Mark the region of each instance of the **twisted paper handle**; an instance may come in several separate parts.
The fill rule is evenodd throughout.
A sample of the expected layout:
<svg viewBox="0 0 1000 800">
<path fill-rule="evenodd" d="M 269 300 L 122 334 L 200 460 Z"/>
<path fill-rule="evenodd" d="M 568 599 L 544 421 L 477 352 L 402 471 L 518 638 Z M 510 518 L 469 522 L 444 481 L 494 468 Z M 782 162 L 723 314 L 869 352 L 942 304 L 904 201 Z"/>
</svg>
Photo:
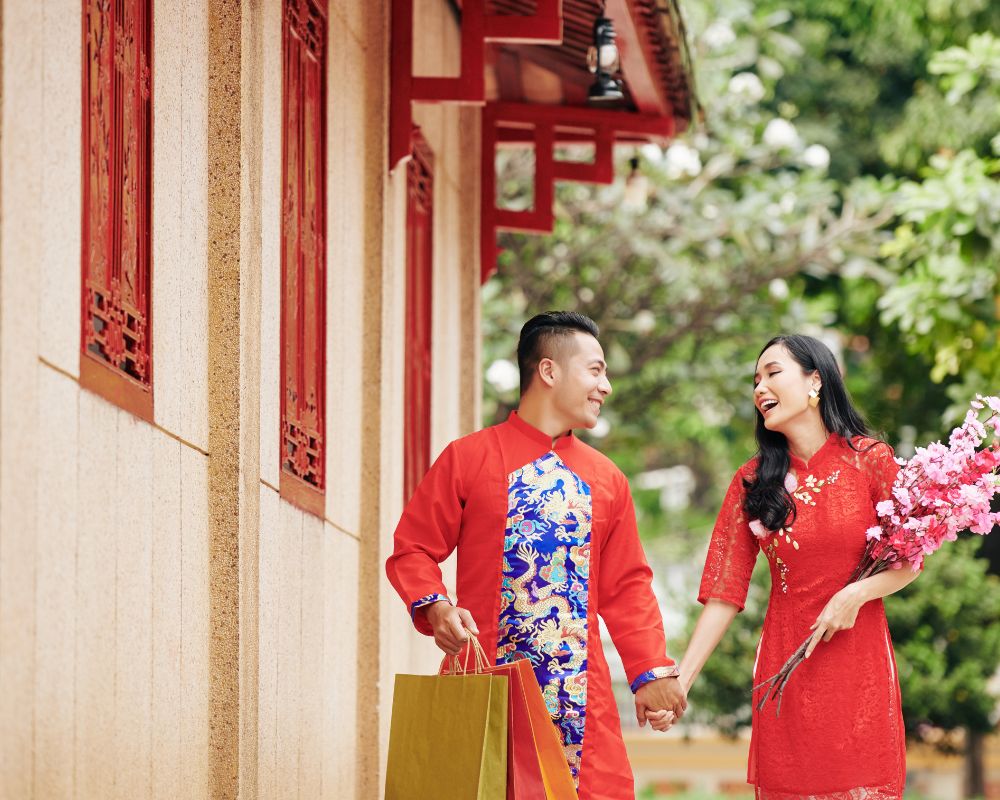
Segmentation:
<svg viewBox="0 0 1000 800">
<path fill-rule="evenodd" d="M 461 658 L 461 654 L 453 656 L 446 656 L 440 674 L 445 675 L 456 675 L 481 674 L 491 666 L 484 649 L 478 639 L 469 629 L 465 628 L 468 638 L 468 643 L 464 651 L 464 659 Z M 472 671 L 469 670 L 469 660 L 470 654 L 474 654 L 474 662 Z"/>
</svg>

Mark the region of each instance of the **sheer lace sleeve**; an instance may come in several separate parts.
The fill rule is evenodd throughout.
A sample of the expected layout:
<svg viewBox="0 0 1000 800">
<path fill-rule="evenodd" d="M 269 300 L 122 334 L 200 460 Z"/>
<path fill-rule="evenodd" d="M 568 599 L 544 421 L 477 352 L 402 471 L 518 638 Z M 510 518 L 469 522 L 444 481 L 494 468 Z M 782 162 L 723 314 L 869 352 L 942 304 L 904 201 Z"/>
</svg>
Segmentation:
<svg viewBox="0 0 1000 800">
<path fill-rule="evenodd" d="M 701 583 L 698 600 L 703 604 L 712 598 L 735 604 L 741 611 L 744 607 L 752 573 L 759 548 L 758 541 L 751 531 L 743 507 L 745 492 L 743 485 L 744 470 L 740 469 L 735 475 L 727 492 L 713 530 Z"/>
<path fill-rule="evenodd" d="M 863 452 L 859 454 L 859 463 L 862 470 L 866 475 L 870 489 L 870 496 L 872 503 L 876 504 L 891 497 L 891 491 L 900 468 L 895 461 L 894 452 L 891 446 L 884 442 L 870 439 L 860 441 L 859 446 Z"/>
</svg>

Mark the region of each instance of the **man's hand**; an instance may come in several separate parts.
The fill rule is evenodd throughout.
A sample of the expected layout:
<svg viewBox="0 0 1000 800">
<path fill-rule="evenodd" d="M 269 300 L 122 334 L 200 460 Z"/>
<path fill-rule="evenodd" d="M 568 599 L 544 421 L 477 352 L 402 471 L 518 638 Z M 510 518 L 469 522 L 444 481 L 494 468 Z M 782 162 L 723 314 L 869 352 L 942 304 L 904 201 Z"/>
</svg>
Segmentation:
<svg viewBox="0 0 1000 800">
<path fill-rule="evenodd" d="M 435 642 L 439 648 L 447 654 L 453 656 L 458 655 L 468 641 L 466 629 L 478 636 L 478 629 L 469 611 L 465 609 L 452 606 L 448 601 L 439 601 L 426 607 L 426 617 L 433 630 Z"/>
<path fill-rule="evenodd" d="M 661 678 L 643 684 L 637 691 L 635 695 L 636 716 L 640 727 L 644 727 L 648 719 L 655 730 L 665 730 L 677 720 L 682 717 L 687 706 L 686 695 L 682 686 L 677 678 Z M 657 712 L 671 712 L 662 715 Z"/>
</svg>

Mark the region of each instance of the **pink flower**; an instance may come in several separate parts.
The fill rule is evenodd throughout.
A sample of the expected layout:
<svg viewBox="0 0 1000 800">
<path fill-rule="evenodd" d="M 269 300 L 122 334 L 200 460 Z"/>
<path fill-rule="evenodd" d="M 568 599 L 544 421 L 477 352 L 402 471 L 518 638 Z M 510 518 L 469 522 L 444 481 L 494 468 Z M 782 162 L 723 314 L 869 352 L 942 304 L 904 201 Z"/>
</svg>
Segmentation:
<svg viewBox="0 0 1000 800">
<path fill-rule="evenodd" d="M 792 472 L 788 472 L 784 479 L 784 488 L 790 493 L 794 492 L 798 487 L 798 482 L 796 476 Z"/>
<path fill-rule="evenodd" d="M 866 539 L 869 541 L 877 541 L 881 539 L 883 531 L 881 527 L 877 526 L 874 526 L 869 528 L 866 532 Z"/>
<path fill-rule="evenodd" d="M 759 539 L 767 538 L 769 531 L 765 528 L 763 524 L 758 518 L 749 522 L 749 526 L 754 535 Z"/>
<path fill-rule="evenodd" d="M 892 500 L 886 500 L 879 502 L 876 506 L 876 512 L 879 517 L 887 517 L 891 515 L 895 509 L 895 505 Z"/>
</svg>

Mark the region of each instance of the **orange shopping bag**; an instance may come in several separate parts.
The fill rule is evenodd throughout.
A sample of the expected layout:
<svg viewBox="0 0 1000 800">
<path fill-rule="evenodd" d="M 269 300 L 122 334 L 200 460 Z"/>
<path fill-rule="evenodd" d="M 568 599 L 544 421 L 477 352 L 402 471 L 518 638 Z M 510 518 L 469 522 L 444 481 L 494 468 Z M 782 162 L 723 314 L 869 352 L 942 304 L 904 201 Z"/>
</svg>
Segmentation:
<svg viewBox="0 0 1000 800">
<path fill-rule="evenodd" d="M 509 688 L 508 721 L 507 800 L 577 800 L 577 793 L 557 732 L 546 707 L 530 662 L 526 660 L 491 666 L 478 639 L 470 634 L 470 644 L 465 653 L 466 668 L 470 650 L 475 656 L 475 672 L 507 676 Z M 451 660 L 451 668 L 443 667 L 444 671 L 465 671 L 456 658 Z"/>
</svg>

